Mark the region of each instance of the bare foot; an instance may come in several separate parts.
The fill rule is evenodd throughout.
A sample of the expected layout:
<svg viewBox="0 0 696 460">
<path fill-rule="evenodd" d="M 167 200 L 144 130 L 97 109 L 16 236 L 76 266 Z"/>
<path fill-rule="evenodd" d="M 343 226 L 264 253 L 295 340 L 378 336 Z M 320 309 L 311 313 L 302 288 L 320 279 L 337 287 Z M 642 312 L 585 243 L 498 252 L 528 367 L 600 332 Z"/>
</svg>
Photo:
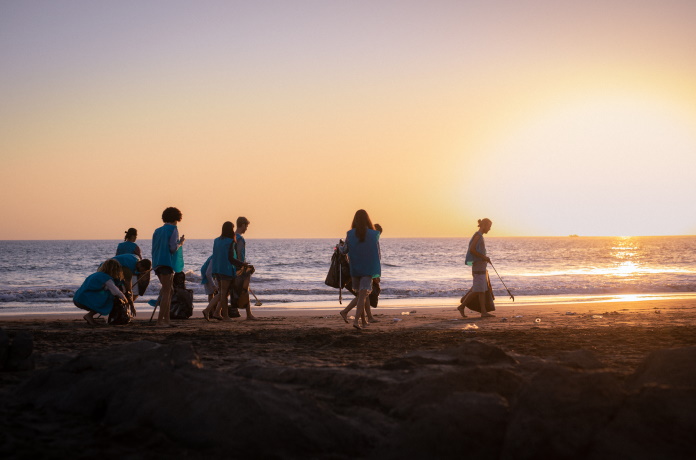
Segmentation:
<svg viewBox="0 0 696 460">
<path fill-rule="evenodd" d="M 342 311 L 338 313 L 341 316 L 345 323 L 349 323 L 347 316 L 347 314 L 343 311 Z"/>
<path fill-rule="evenodd" d="M 362 330 L 362 328 L 359 324 L 355 323 L 354 322 L 353 327 L 356 328 L 358 330 Z"/>
<path fill-rule="evenodd" d="M 466 314 L 465 316 L 464 308 L 465 308 L 463 304 L 458 307 L 457 308 L 457 309 L 460 313 L 463 318 L 467 318 Z"/>
<path fill-rule="evenodd" d="M 259 321 L 259 319 L 253 315 L 248 314 L 246 318 L 246 320 L 253 321 Z"/>
<path fill-rule="evenodd" d="M 169 322 L 160 322 L 158 321 L 155 326 L 157 328 L 169 328 L 176 327 L 173 325 Z"/>
<path fill-rule="evenodd" d="M 88 322 L 88 324 L 91 326 L 95 326 L 99 325 L 97 323 L 91 315 L 87 314 L 82 317 Z"/>
<path fill-rule="evenodd" d="M 210 320 L 210 312 L 206 309 L 205 309 L 202 311 L 204 319 L 209 322 Z"/>
<path fill-rule="evenodd" d="M 481 318 L 484 318 L 495 317 L 495 315 L 488 313 L 483 313 L 485 314 L 481 314 Z"/>
</svg>

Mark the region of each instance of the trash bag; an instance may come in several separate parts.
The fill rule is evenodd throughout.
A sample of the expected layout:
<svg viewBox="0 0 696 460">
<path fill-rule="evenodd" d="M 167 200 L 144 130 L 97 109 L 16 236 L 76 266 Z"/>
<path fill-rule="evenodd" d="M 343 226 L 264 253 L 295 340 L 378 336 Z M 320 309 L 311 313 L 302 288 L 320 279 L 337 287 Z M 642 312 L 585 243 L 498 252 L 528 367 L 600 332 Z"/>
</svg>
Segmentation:
<svg viewBox="0 0 696 460">
<path fill-rule="evenodd" d="M 178 272 L 174 274 L 173 288 L 170 306 L 170 319 L 187 319 L 192 316 L 193 310 L 193 290 L 185 288 L 185 274 L 182 272 Z"/>
</svg>

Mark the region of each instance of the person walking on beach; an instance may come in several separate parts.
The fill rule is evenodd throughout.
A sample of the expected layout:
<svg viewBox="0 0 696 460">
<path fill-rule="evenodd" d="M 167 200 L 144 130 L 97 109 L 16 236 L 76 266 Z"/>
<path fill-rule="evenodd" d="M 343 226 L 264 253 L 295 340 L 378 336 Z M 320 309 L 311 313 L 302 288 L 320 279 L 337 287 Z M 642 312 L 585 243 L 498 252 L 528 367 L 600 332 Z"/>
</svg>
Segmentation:
<svg viewBox="0 0 696 460">
<path fill-rule="evenodd" d="M 479 229 L 472 237 L 469 243 L 466 255 L 465 262 L 467 265 L 472 266 L 473 283 L 472 288 L 465 296 L 457 308 L 462 317 L 466 317 L 464 310 L 466 303 L 470 300 L 470 296 L 477 296 L 480 307 L 481 318 L 492 317 L 496 316 L 487 312 L 486 305 L 486 297 L 489 286 L 487 269 L 487 265 L 491 260 L 486 254 L 486 249 L 483 235 L 489 232 L 493 222 L 487 218 L 477 220 Z"/>
<path fill-rule="evenodd" d="M 372 279 L 381 276 L 381 269 L 379 243 L 380 232 L 375 229 L 366 210 L 360 209 L 355 213 L 351 228 L 347 233 L 344 244 L 341 248 L 342 252 L 348 255 L 349 259 L 352 288 L 358 292 L 355 319 L 352 326 L 359 330 L 363 328 L 358 321 L 364 320 L 365 305 L 372 288 Z"/>
<path fill-rule="evenodd" d="M 96 326 L 97 324 L 94 318 L 95 313 L 103 316 L 107 316 L 111 313 L 114 303 L 114 298 L 118 297 L 124 302 L 129 302 L 124 294 L 115 284 L 123 282 L 123 273 L 122 268 L 118 261 L 113 259 L 109 259 L 100 266 L 97 272 L 89 275 L 75 293 L 73 299 L 75 306 L 89 312 L 82 317 L 92 326 Z"/>
<path fill-rule="evenodd" d="M 125 233 L 124 242 L 119 243 L 117 247 L 116 256 L 124 254 L 134 254 L 138 256 L 138 258 L 142 259 L 141 251 L 139 247 L 135 242 L 137 239 L 137 229 L 133 228 L 129 228 Z"/>
<path fill-rule="evenodd" d="M 365 305 L 365 313 L 361 318 L 363 327 L 370 323 L 378 322 L 378 320 L 372 316 L 372 308 L 377 306 L 378 302 L 379 294 L 381 292 L 380 283 L 380 277 L 376 277 L 372 279 L 371 293 L 370 291 L 367 301 Z M 348 319 L 348 315 L 351 310 L 356 307 L 358 299 L 358 291 L 353 288 L 351 279 L 345 287 L 356 296 L 339 314 L 346 323 L 349 323 Z M 374 224 L 375 230 L 377 230 L 381 236 L 383 230 L 380 224 Z"/>
<path fill-rule="evenodd" d="M 247 231 L 250 221 L 245 217 L 242 216 L 238 217 L 236 222 L 237 226 L 236 234 L 237 256 L 238 260 L 243 263 L 247 263 L 246 256 L 246 243 L 243 234 Z M 252 314 L 250 301 L 244 307 L 246 311 L 246 320 L 257 320 L 257 318 Z M 235 298 L 237 296 L 231 296 L 231 298 Z M 243 276 L 252 276 L 246 274 Z M 248 300 L 248 295 L 246 297 Z"/>
<path fill-rule="evenodd" d="M 174 207 L 167 207 L 162 214 L 163 226 L 155 230 L 152 239 L 152 264 L 162 286 L 160 294 L 160 310 L 156 327 L 172 327 L 170 320 L 170 307 L 175 269 L 178 265 L 183 265 L 177 253 L 181 248 L 185 240 L 184 235 L 179 236 L 177 225 L 182 219 L 182 212 Z"/>
<path fill-rule="evenodd" d="M 236 274 L 237 269 L 247 265 L 237 259 L 236 242 L 236 237 L 233 223 L 229 221 L 222 224 L 221 235 L 214 240 L 212 260 L 211 261 L 213 275 L 217 282 L 219 287 L 217 295 L 213 296 L 207 307 L 203 311 L 204 318 L 208 321 L 211 317 L 221 321 L 230 321 L 228 306 L 228 295 Z"/>
</svg>

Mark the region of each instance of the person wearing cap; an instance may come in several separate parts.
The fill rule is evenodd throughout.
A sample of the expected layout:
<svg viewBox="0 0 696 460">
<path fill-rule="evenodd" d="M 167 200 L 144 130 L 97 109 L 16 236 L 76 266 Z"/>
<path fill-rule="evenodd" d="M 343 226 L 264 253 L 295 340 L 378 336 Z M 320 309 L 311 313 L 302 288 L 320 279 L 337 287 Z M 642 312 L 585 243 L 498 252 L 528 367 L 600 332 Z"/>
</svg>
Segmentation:
<svg viewBox="0 0 696 460">
<path fill-rule="evenodd" d="M 125 233 L 124 242 L 119 243 L 117 247 L 116 256 L 124 254 L 133 254 L 137 255 L 139 259 L 142 259 L 141 251 L 139 247 L 135 242 L 137 239 L 137 229 L 133 228 L 129 228 Z"/>
<path fill-rule="evenodd" d="M 250 222 L 246 217 L 239 216 L 236 221 L 237 226 L 236 233 L 236 238 L 237 254 L 238 258 L 241 262 L 246 263 L 246 244 L 243 235 L 247 230 Z M 256 320 L 257 318 L 252 314 L 251 309 L 251 304 L 249 303 L 246 308 L 246 320 Z"/>
</svg>

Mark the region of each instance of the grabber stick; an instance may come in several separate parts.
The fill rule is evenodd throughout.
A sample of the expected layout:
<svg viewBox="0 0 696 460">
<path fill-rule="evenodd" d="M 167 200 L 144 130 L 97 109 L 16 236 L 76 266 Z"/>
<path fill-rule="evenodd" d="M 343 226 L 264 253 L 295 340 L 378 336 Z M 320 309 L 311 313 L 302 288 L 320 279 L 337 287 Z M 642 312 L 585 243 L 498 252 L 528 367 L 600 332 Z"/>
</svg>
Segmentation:
<svg viewBox="0 0 696 460">
<path fill-rule="evenodd" d="M 492 268 L 493 268 L 501 282 L 505 288 L 507 292 L 511 298 L 514 303 L 514 297 L 510 291 L 507 287 L 495 268 L 491 261 L 489 262 Z"/>
<path fill-rule="evenodd" d="M 261 300 L 260 302 L 259 300 L 253 291 L 249 287 L 249 291 L 255 299 L 256 301 L 255 306 L 261 306 L 262 304 Z"/>
</svg>

